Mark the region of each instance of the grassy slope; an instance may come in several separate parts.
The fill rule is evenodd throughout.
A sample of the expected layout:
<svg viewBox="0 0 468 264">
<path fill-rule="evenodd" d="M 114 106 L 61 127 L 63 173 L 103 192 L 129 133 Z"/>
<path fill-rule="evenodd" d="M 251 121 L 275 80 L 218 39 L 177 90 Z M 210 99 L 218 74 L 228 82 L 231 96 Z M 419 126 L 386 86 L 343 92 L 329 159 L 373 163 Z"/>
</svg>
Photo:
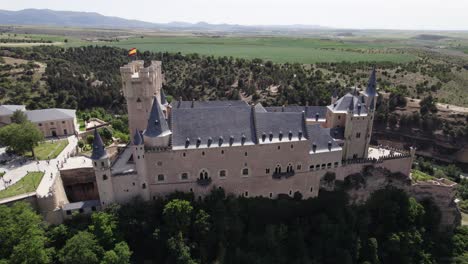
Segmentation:
<svg viewBox="0 0 468 264">
<path fill-rule="evenodd" d="M 43 172 L 29 172 L 28 174 L 16 183 L 1 191 L 0 192 L 0 199 L 31 192 L 35 191 L 39 184 L 44 174 Z"/>
</svg>

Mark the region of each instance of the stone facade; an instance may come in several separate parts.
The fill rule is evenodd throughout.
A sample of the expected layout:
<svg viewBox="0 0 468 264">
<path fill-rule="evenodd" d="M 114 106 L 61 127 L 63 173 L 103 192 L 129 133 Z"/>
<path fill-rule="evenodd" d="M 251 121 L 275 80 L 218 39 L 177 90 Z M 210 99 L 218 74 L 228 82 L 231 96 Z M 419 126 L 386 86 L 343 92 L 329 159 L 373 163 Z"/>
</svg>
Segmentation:
<svg viewBox="0 0 468 264">
<path fill-rule="evenodd" d="M 375 76 L 370 78 L 369 89 L 360 94 L 355 91 L 339 99 L 334 93 L 331 106 L 325 107 L 304 106 L 278 107 L 249 106 L 241 101 L 184 102 L 180 100 L 167 105 L 161 87 L 161 63 L 153 61 L 150 66 L 145 68 L 142 61 L 136 61 L 121 67 L 123 93 L 127 101 L 129 120 L 133 141 L 112 163 L 103 149 L 102 141 L 96 132 L 93 154 L 93 163 L 100 202 L 103 207 L 115 202 L 124 203 L 137 196 L 147 200 L 176 191 L 192 192 L 197 196 L 206 195 L 211 189 L 220 187 L 233 194 L 248 197 L 260 196 L 274 198 L 280 194 L 293 195 L 298 191 L 305 198 L 318 196 L 321 180 L 327 172 L 333 173 L 338 180 L 360 171 L 369 164 L 409 176 L 413 156 L 408 153 L 400 154 L 380 159 L 367 159 L 375 106 Z"/>
</svg>

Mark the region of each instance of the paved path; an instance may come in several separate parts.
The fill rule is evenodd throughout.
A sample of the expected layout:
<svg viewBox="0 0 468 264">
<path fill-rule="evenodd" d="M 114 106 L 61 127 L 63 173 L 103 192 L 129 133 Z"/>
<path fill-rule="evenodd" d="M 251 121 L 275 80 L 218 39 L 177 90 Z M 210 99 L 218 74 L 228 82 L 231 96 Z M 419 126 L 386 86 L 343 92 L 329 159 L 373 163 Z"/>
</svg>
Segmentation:
<svg viewBox="0 0 468 264">
<path fill-rule="evenodd" d="M 59 172 L 59 168 L 66 164 L 68 158 L 75 152 L 78 139 L 74 136 L 70 136 L 68 139 L 69 143 L 59 155 L 55 159 L 38 161 L 29 160 L 22 158 L 18 158 L 5 165 L 0 165 L 0 171 L 6 172 L 1 181 L 0 179 L 0 191 L 17 182 L 22 178 L 30 171 L 41 171 L 46 172 L 36 191 L 38 196 L 46 196 L 48 195 L 52 185 Z"/>
</svg>

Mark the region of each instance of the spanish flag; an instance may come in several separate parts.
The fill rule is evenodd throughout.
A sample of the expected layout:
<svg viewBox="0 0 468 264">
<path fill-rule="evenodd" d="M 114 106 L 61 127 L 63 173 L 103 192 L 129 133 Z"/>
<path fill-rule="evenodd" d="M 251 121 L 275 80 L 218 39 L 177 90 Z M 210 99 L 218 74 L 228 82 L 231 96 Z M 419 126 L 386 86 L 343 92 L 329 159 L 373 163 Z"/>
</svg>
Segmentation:
<svg viewBox="0 0 468 264">
<path fill-rule="evenodd" d="M 128 53 L 128 56 L 135 56 L 137 53 L 137 49 L 135 48 L 131 48 Z"/>
</svg>

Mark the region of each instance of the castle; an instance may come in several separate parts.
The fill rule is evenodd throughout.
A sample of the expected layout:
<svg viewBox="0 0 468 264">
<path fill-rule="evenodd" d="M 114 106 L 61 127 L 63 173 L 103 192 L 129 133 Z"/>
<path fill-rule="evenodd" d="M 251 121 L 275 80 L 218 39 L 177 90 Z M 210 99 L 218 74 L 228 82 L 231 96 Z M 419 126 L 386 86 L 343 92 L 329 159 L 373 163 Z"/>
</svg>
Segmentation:
<svg viewBox="0 0 468 264">
<path fill-rule="evenodd" d="M 105 207 L 112 203 L 124 203 L 137 196 L 147 201 L 176 191 L 193 192 L 196 197 L 205 195 L 214 187 L 223 189 L 228 193 L 246 197 L 260 196 L 274 198 L 281 194 L 293 196 L 297 191 L 305 198 L 316 197 L 326 175 L 333 175 L 331 179 L 342 180 L 348 175 L 359 172 L 367 165 L 382 167 L 392 172 L 399 172 L 409 176 L 414 150 L 378 157 L 379 150 L 375 148 L 371 158 L 370 142 L 377 98 L 375 68 L 372 72 L 365 91 L 349 93 L 340 98 L 334 93 L 329 106 L 298 106 L 264 107 L 260 104 L 249 105 L 243 101 L 191 101 L 173 100 L 169 105 L 162 89 L 161 61 L 152 61 L 150 66 L 144 67 L 143 61 L 134 61 L 120 68 L 123 93 L 127 103 L 129 124 L 132 141 L 112 163 L 97 130 L 94 137 L 92 158 L 101 207 Z"/>
</svg>

